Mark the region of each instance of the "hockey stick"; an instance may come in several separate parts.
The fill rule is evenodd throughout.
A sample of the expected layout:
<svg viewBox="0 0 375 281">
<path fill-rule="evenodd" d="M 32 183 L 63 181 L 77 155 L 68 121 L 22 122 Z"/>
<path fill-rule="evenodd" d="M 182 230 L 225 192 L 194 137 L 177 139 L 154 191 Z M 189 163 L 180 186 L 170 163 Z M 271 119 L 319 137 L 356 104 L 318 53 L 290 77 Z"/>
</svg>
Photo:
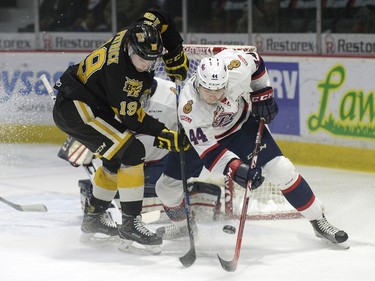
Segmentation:
<svg viewBox="0 0 375 281">
<path fill-rule="evenodd" d="M 246 219 L 249 202 L 250 195 L 249 190 L 251 191 L 251 181 L 248 181 L 245 191 L 242 209 L 241 211 L 240 220 L 235 248 L 235 251 L 233 259 L 229 261 L 223 259 L 217 254 L 219 260 L 223 269 L 231 272 L 235 271 L 237 267 L 240 253 L 243 235 L 244 228 Z M 251 163 L 250 167 L 255 169 L 256 165 L 258 156 L 260 150 L 261 142 L 262 137 L 265 124 L 263 118 L 261 118 L 258 129 L 255 142 L 255 147 L 252 154 Z"/>
<path fill-rule="evenodd" d="M 22 205 L 13 203 L 1 197 L 0 196 L 0 201 L 19 211 L 26 212 L 47 212 L 47 208 L 45 205 L 41 204 L 32 204 Z"/>
<path fill-rule="evenodd" d="M 183 148 L 181 148 L 179 153 L 180 157 L 181 175 L 183 186 L 184 195 L 185 199 L 184 206 L 187 219 L 187 225 L 189 236 L 190 248 L 188 252 L 183 256 L 179 258 L 180 262 L 186 267 L 189 267 L 195 262 L 196 258 L 194 235 L 192 228 L 190 224 L 190 199 L 188 191 L 188 186 L 186 172 L 185 152 Z M 181 89 L 181 85 L 178 81 L 176 84 L 176 107 L 178 111 L 178 102 L 179 96 Z M 180 122 L 179 122 L 178 113 L 177 116 L 178 134 L 184 134 L 184 130 Z"/>
</svg>

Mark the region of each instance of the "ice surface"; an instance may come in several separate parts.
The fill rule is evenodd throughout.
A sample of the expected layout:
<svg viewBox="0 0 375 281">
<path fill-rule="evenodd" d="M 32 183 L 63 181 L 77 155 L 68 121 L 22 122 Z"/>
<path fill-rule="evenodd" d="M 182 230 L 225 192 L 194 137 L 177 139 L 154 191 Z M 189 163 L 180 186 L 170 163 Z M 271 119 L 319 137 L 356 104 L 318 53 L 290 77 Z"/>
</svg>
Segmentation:
<svg viewBox="0 0 375 281">
<path fill-rule="evenodd" d="M 246 221 L 244 237 L 239 264 L 236 272 L 230 273 L 223 271 L 216 256 L 218 252 L 223 259 L 232 259 L 236 236 L 224 233 L 221 227 L 229 222 L 217 222 L 209 224 L 198 224 L 200 235 L 196 242 L 197 259 L 194 265 L 186 270 L 177 259 L 188 251 L 189 245 L 187 240 L 165 242 L 162 246 L 162 254 L 158 256 L 137 255 L 119 252 L 115 246 L 88 246 L 79 242 L 82 215 L 81 211 L 77 181 L 86 177 L 84 169 L 73 167 L 57 157 L 59 146 L 0 144 L 0 196 L 19 204 L 45 204 L 48 208 L 48 213 L 31 213 L 19 212 L 0 202 L 0 281 L 18 280 L 38 281 L 87 280 L 164 280 L 195 280 L 304 281 L 323 281 L 327 280 L 360 281 L 375 280 L 375 174 L 312 167 L 298 166 L 299 171 L 306 178 L 325 207 L 327 219 L 334 225 L 347 231 L 351 248 L 347 250 L 338 250 L 325 246 L 314 235 L 310 223 L 303 219 L 270 221 Z M 229 223 L 238 227 L 238 221 Z M 148 225 L 153 231 L 157 225 Z"/>
</svg>

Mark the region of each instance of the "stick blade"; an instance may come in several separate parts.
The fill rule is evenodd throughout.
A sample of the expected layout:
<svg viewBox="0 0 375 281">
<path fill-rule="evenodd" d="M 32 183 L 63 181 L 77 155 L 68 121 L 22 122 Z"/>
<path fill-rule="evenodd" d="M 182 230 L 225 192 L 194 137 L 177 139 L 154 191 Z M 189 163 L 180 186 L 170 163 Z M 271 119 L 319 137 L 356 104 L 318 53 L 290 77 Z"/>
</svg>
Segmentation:
<svg viewBox="0 0 375 281">
<path fill-rule="evenodd" d="M 20 207 L 21 211 L 28 212 L 47 212 L 48 210 L 46 206 L 42 204 L 31 204 L 29 205 L 21 205 Z"/>
<path fill-rule="evenodd" d="M 223 269 L 229 272 L 233 272 L 236 271 L 238 263 L 237 260 L 234 259 L 230 261 L 227 261 L 223 259 L 217 254 L 217 256 Z"/>
<path fill-rule="evenodd" d="M 190 248 L 190 250 L 183 256 L 179 258 L 180 261 L 184 267 L 189 267 L 194 263 L 196 259 L 196 255 L 195 248 Z"/>
<path fill-rule="evenodd" d="M 0 196 L 0 201 L 15 209 L 19 211 L 28 212 L 47 212 L 47 208 L 45 205 L 41 204 L 32 204 L 22 205 L 13 203 L 1 197 Z"/>
</svg>

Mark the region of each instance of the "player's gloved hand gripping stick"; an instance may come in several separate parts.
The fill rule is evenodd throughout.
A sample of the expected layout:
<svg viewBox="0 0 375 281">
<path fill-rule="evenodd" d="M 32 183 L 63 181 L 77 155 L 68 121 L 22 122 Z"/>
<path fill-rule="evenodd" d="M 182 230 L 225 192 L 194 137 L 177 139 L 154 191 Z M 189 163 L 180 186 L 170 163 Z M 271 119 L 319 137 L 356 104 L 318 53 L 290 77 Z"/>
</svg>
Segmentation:
<svg viewBox="0 0 375 281">
<path fill-rule="evenodd" d="M 238 263 L 241 247 L 243 234 L 247 213 L 249 202 L 250 195 L 249 190 L 251 190 L 252 182 L 249 180 L 245 189 L 242 211 L 241 209 L 240 223 L 239 224 L 234 256 L 232 260 L 228 261 L 224 260 L 218 255 L 217 255 L 220 262 L 224 270 L 232 272 L 236 270 Z M 265 119 L 261 117 L 258 130 L 256 137 L 254 150 L 252 154 L 250 169 L 254 169 L 256 166 L 257 160 L 261 145 L 261 141 L 265 124 Z"/>
</svg>

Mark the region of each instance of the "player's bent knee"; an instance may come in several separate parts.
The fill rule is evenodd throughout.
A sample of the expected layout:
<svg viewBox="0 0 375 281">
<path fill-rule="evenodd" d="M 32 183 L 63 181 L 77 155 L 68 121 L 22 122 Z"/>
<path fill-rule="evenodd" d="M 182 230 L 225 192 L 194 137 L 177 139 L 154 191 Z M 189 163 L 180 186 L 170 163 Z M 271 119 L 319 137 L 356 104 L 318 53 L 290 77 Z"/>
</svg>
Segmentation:
<svg viewBox="0 0 375 281">
<path fill-rule="evenodd" d="M 125 151 L 120 153 L 116 155 L 119 159 L 120 163 L 127 166 L 135 166 L 140 164 L 144 162 L 145 154 L 145 148 L 143 144 L 140 140 L 136 139 L 134 139 L 131 144 L 127 147 Z"/>
<path fill-rule="evenodd" d="M 155 191 L 157 195 L 164 205 L 171 207 L 177 206 L 182 202 L 183 198 L 183 190 L 182 186 L 181 181 L 167 176 L 163 173 L 156 183 L 155 187 Z"/>
<path fill-rule="evenodd" d="M 283 156 L 277 156 L 266 164 L 263 168 L 263 174 L 269 182 L 275 185 L 282 190 L 289 188 L 298 178 L 299 174 L 296 169 L 292 162 L 287 158 Z"/>
</svg>

